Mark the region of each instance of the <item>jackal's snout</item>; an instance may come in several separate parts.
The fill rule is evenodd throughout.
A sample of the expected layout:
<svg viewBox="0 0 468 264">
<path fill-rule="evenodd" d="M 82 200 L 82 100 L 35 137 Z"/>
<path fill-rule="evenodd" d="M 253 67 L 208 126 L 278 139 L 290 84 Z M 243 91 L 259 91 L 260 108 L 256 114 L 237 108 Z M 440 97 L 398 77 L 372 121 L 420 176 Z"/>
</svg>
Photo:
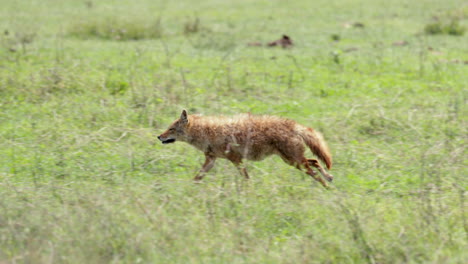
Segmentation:
<svg viewBox="0 0 468 264">
<path fill-rule="evenodd" d="M 164 144 L 172 143 L 176 141 L 176 139 L 172 138 L 168 138 L 162 137 L 162 135 L 158 136 L 157 138 Z"/>
</svg>

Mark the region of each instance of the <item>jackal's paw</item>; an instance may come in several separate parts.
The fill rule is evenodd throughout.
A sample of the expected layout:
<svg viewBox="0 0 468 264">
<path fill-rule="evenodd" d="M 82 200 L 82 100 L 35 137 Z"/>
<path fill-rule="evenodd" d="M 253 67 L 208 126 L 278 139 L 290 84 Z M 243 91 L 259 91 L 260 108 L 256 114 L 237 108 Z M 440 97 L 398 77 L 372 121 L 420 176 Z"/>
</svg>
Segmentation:
<svg viewBox="0 0 468 264">
<path fill-rule="evenodd" d="M 324 175 L 327 181 L 332 182 L 334 178 L 333 175 L 329 174 L 328 175 Z"/>
</svg>

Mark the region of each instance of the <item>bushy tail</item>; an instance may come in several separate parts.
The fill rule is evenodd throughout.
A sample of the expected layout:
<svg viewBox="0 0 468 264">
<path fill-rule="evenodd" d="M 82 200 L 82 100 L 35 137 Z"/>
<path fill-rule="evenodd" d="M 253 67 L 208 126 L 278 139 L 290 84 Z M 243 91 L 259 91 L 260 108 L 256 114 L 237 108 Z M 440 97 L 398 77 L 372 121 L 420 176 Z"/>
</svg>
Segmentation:
<svg viewBox="0 0 468 264">
<path fill-rule="evenodd" d="M 303 139 L 306 144 L 317 157 L 325 163 L 328 169 L 331 169 L 332 165 L 332 158 L 328 147 L 321 133 L 310 128 L 305 127 L 301 127 L 298 132 Z"/>
</svg>

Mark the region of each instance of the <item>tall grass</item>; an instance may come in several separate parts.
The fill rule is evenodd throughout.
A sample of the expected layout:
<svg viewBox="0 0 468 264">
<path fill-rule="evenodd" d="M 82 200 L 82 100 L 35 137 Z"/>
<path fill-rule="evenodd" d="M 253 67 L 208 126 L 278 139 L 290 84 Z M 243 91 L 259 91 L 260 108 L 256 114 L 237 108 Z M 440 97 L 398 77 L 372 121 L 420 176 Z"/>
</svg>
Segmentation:
<svg viewBox="0 0 468 264">
<path fill-rule="evenodd" d="M 464 263 L 467 258 L 466 165 L 467 67 L 454 61 L 467 60 L 463 44 L 467 36 L 419 35 L 432 14 L 443 10 L 452 15 L 460 1 L 395 2 L 369 1 L 359 6 L 353 1 L 242 2 L 228 3 L 212 1 L 169 3 L 161 13 L 159 3 L 144 1 L 116 3 L 103 1 L 77 6 L 70 2 L 46 1 L 32 5 L 18 2 L 4 3 L 0 17 L 10 34 L 2 35 L 0 53 L 0 262 L 13 263 L 430 263 Z M 181 109 L 203 114 L 232 114 L 243 112 L 280 115 L 321 131 L 330 145 L 334 158 L 332 190 L 327 191 L 305 175 L 276 158 L 246 163 L 252 179 L 245 182 L 229 162 L 220 160 L 200 185 L 191 180 L 203 161 L 202 153 L 182 143 L 162 146 L 155 137 L 179 115 Z M 283 35 L 290 35 L 296 45 L 290 49 L 247 46 L 252 41 L 268 42 Z M 80 8 L 89 8 L 104 18 L 123 18 L 115 21 L 87 16 Z M 81 15 L 95 29 L 79 31 Z M 351 21 L 365 23 L 365 28 L 343 27 Z M 33 26 L 38 28 L 31 41 L 24 41 Z M 111 30 L 131 25 L 121 36 Z M 122 9 L 142 14 L 121 16 Z M 391 44 L 403 39 L 408 45 L 396 46 Z M 465 25 L 466 18 L 457 15 L 460 25 Z M 59 27 L 56 20 L 71 27 Z M 309 10 L 321 10 L 312 16 Z M 338 33 L 339 40 L 329 38 Z"/>
</svg>

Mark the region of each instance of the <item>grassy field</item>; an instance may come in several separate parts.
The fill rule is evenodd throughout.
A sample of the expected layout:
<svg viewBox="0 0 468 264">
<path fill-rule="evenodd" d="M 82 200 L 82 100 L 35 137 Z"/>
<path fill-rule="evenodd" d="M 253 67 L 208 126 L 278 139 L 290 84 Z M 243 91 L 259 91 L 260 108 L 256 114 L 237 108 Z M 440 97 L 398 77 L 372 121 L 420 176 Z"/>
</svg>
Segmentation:
<svg viewBox="0 0 468 264">
<path fill-rule="evenodd" d="M 177 1 L 124 0 L 118 1 L 0 0 L 0 263 L 466 263 L 468 259 L 468 160 L 467 156 L 468 44 L 468 4 L 461 0 L 382 1 L 374 0 L 223 1 L 219 0 Z M 156 138 L 183 110 L 206 115 L 246 113 L 280 115 L 323 132 L 333 154 L 335 180 L 330 191 L 276 157 L 247 165 L 252 179 L 244 182 L 229 161 L 220 160 L 200 185 L 191 180 L 204 161 L 203 154 L 183 142 L 163 146 Z M 289 35 L 296 45 L 289 49 L 248 46 L 251 42 L 269 43 L 283 34 Z"/>
</svg>

